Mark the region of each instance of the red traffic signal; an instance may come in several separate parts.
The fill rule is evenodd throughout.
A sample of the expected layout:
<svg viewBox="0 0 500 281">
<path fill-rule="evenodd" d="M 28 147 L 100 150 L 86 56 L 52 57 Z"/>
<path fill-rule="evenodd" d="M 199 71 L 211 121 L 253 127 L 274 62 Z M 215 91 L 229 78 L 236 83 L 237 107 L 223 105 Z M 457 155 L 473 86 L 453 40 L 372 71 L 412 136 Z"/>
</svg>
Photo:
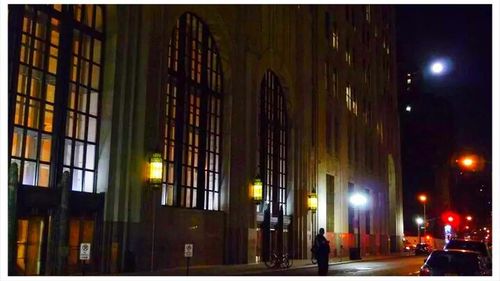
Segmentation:
<svg viewBox="0 0 500 281">
<path fill-rule="evenodd" d="M 452 226 L 453 227 L 457 227 L 460 223 L 460 216 L 457 214 L 451 211 L 446 211 L 441 215 L 441 219 L 444 224 L 448 224 Z"/>
</svg>

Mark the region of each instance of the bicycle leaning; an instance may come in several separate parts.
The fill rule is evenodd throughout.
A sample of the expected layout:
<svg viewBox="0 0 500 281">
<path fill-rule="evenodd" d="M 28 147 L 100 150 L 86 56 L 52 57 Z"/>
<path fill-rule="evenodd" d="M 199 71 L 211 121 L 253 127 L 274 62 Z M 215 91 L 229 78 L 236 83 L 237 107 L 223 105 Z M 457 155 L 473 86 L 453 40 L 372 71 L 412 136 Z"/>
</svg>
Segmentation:
<svg viewBox="0 0 500 281">
<path fill-rule="evenodd" d="M 293 265 L 293 260 L 289 257 L 288 253 L 286 253 L 279 255 L 277 253 L 273 253 L 270 257 L 268 261 L 264 261 L 266 267 L 269 268 L 276 268 L 274 269 L 281 268 L 289 268 Z"/>
</svg>

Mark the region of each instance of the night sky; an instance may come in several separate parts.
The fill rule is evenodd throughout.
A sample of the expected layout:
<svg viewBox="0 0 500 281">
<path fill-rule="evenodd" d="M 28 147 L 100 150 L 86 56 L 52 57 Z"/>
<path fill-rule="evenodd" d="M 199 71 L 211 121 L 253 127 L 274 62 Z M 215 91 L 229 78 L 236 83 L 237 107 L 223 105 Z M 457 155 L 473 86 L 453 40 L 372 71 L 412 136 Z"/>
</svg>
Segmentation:
<svg viewBox="0 0 500 281">
<path fill-rule="evenodd" d="M 439 58 L 447 58 L 451 63 L 451 69 L 449 73 L 440 77 L 425 77 L 422 83 L 423 93 L 431 93 L 437 96 L 442 97 L 452 105 L 455 143 L 457 150 L 465 149 L 476 152 L 491 163 L 492 127 L 492 20 L 490 5 L 398 5 L 396 9 L 396 23 L 397 65 L 400 76 L 409 71 L 421 71 L 427 68 L 432 59 Z M 416 194 L 421 190 L 412 190 L 405 185 L 402 190 L 405 195 L 404 208 L 405 220 L 421 208 L 416 199 Z M 483 174 L 491 186 L 491 164 Z"/>
</svg>

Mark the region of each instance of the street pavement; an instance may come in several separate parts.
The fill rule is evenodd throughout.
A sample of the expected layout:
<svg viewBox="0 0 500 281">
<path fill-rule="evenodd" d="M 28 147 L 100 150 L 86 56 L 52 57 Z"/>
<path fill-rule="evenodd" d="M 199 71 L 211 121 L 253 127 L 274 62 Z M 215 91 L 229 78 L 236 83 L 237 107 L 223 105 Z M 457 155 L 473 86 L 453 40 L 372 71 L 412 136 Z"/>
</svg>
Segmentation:
<svg viewBox="0 0 500 281">
<path fill-rule="evenodd" d="M 378 260 L 357 261 L 348 263 L 332 264 L 329 267 L 328 275 L 331 276 L 413 276 L 418 275 L 419 269 L 424 262 L 425 256 L 404 256 L 400 257 L 394 257 Z M 306 267 L 291 268 L 284 271 L 277 271 L 261 272 L 249 275 L 274 276 L 312 276 L 317 275 L 317 267 L 310 266 Z"/>
<path fill-rule="evenodd" d="M 313 276 L 317 275 L 317 265 L 312 264 L 310 260 L 293 260 L 293 266 L 288 269 L 269 269 L 265 267 L 263 263 L 251 264 L 199 266 L 192 266 L 188 272 L 186 267 L 182 267 L 145 272 L 123 273 L 119 275 L 140 276 L 180 276 L 184 275 L 199 276 Z M 424 256 L 408 256 L 408 254 L 394 254 L 390 256 L 367 256 L 360 260 L 354 260 L 334 258 L 330 259 L 329 275 L 346 276 L 384 276 L 397 275 L 402 276 L 417 275 L 420 267 L 423 264 Z"/>
</svg>

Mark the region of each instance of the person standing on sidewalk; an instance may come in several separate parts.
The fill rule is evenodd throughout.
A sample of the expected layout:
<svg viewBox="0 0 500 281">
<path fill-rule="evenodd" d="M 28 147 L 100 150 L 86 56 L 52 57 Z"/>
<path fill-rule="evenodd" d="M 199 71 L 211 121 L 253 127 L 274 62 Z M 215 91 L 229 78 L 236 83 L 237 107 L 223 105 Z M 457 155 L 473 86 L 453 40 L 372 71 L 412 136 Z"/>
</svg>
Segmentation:
<svg viewBox="0 0 500 281">
<path fill-rule="evenodd" d="M 330 250 L 329 242 L 324 236 L 324 232 L 325 234 L 324 228 L 320 228 L 319 230 L 319 234 L 315 237 L 315 241 L 316 255 L 318 267 L 318 275 L 322 276 L 326 276 L 328 271 L 329 256 Z"/>
</svg>

